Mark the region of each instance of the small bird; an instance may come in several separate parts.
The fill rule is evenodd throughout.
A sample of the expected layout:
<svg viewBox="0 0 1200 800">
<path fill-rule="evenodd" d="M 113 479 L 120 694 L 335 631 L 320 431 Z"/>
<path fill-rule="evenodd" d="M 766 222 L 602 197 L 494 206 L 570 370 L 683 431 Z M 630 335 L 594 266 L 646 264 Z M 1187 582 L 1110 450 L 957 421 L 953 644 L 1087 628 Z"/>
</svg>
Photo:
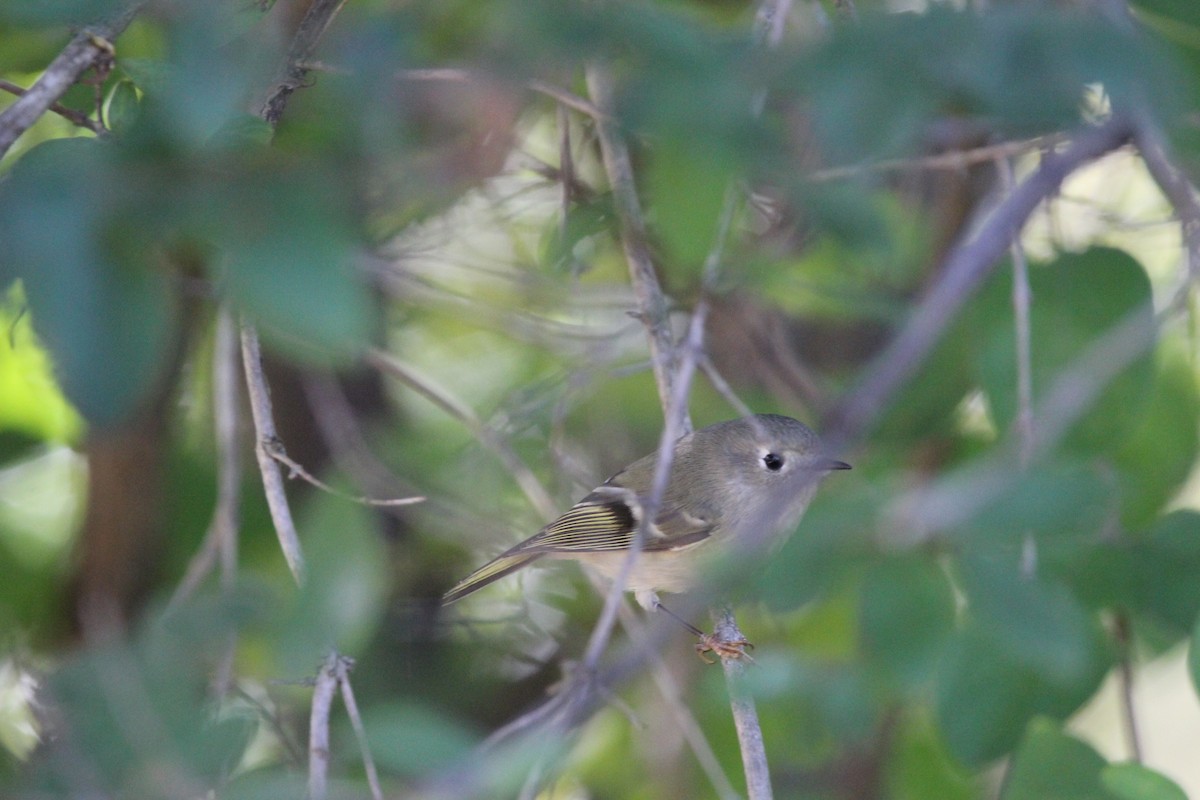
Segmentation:
<svg viewBox="0 0 1200 800">
<path fill-rule="evenodd" d="M 760 414 L 714 424 L 685 435 L 676 442 L 669 480 L 655 517 L 646 527 L 642 548 L 624 584 L 644 609 L 665 611 L 701 638 L 698 653 L 713 651 L 726 658 L 742 655 L 747 642 L 719 642 L 670 612 L 659 600 L 658 592 L 680 593 L 697 587 L 714 564 L 778 547 L 794 528 L 813 497 L 819 479 L 831 471 L 850 469 L 850 465 L 826 455 L 815 432 L 800 422 L 782 415 Z M 540 558 L 576 559 L 611 581 L 620 573 L 643 516 L 643 509 L 651 492 L 658 452 L 642 457 L 607 480 L 556 520 L 465 577 L 444 595 L 443 604 L 452 603 Z"/>
</svg>

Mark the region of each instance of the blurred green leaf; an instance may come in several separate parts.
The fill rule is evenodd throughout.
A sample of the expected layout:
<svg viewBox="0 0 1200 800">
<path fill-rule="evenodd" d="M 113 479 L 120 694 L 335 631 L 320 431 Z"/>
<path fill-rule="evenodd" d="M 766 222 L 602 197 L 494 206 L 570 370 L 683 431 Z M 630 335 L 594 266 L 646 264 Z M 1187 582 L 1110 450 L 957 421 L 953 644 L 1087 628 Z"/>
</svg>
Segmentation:
<svg viewBox="0 0 1200 800">
<path fill-rule="evenodd" d="M 1123 251 L 1098 246 L 1081 253 L 1061 255 L 1051 263 L 1031 266 L 1029 276 L 1033 300 L 1031 311 L 1032 382 L 1035 404 L 1049 392 L 1062 371 L 1070 368 L 1103 334 L 1132 314 L 1138 314 L 1148 328 L 1154 325 L 1149 278 L 1138 262 Z M 1011 305 L 1011 273 L 1002 270 L 988 285 L 971 340 L 976 346 L 980 382 L 986 394 L 998 430 L 1010 430 L 1017 414 L 1015 333 Z M 1126 368 L 1102 391 L 1067 437 L 1063 447 L 1085 453 L 1110 452 L 1121 446 L 1140 422 L 1150 396 L 1154 377 L 1153 355 L 1149 351 Z"/>
<path fill-rule="evenodd" d="M 1107 765 L 1104 759 L 1093 749 L 1079 740 L 1062 733 L 1056 725 L 1046 720 L 1036 720 L 1031 726 L 1028 734 L 1017 753 L 1007 778 L 1002 800 L 1115 800 L 1116 796 L 1107 791 L 1100 778 L 1101 772 Z"/>
<path fill-rule="evenodd" d="M 108 128 L 118 135 L 124 132 L 132 125 L 137 116 L 139 100 L 137 91 L 132 81 L 124 80 L 117 82 L 109 96 L 106 112 L 106 121 Z"/>
<path fill-rule="evenodd" d="M 1186 509 L 1169 513 L 1154 525 L 1147 540 L 1136 548 L 1132 565 L 1138 581 L 1137 608 L 1165 624 L 1182 635 L 1191 630 L 1200 611 L 1200 512 Z"/>
<path fill-rule="evenodd" d="M 292 609 L 280 628 L 277 657 L 283 668 L 314 671 L 330 649 L 352 656 L 361 650 L 378 625 L 384 611 L 383 605 L 387 584 L 388 563 L 376 519 L 369 509 L 348 499 L 322 492 L 311 497 L 297 520 L 297 528 L 305 533 L 302 543 L 309 572 Z"/>
<path fill-rule="evenodd" d="M 79 26 L 101 20 L 124 8 L 127 0 L 35 0 L 28 2 L 20 2 L 6 3 L 0 6 L 0 20 L 13 25 L 72 25 Z"/>
<path fill-rule="evenodd" d="M 992 638 L 1017 662 L 1053 681 L 1067 683 L 1082 680 L 1091 670 L 1100 638 L 1097 624 L 1090 618 L 1064 585 L 1021 575 L 1015 564 L 984 554 L 971 554 L 959 559 L 959 573 L 963 592 L 967 597 L 968 612 L 981 632 Z"/>
<path fill-rule="evenodd" d="M 1107 792 L 1120 800 L 1187 800 L 1187 794 L 1173 782 L 1162 774 L 1140 764 L 1132 763 L 1110 764 L 1102 768 L 1100 775 L 1102 785 Z"/>
<path fill-rule="evenodd" d="M 1191 366 L 1177 349 L 1159 347 L 1160 356 L 1149 402 L 1129 437 L 1113 456 L 1120 474 L 1119 487 L 1122 510 L 1122 522 L 1130 529 L 1139 530 L 1149 525 L 1163 506 L 1173 498 L 1189 475 L 1197 455 L 1200 425 L 1200 398 Z"/>
<path fill-rule="evenodd" d="M 135 226 L 122 216 L 129 201 L 125 190 L 151 189 L 132 185 L 118 167 L 111 147 L 93 139 L 56 140 L 37 147 L 18 163 L 0 189 L 0 258 L 9 272 L 0 279 L 22 278 L 36 330 L 50 354 L 65 394 L 86 419 L 97 425 L 113 424 L 126 415 L 156 381 L 177 333 L 177 300 L 167 272 L 154 262 L 154 228 L 145 220 Z"/>
<path fill-rule="evenodd" d="M 363 721 L 372 752 L 381 767 L 406 776 L 420 776 L 447 767 L 477 745 L 477 735 L 432 709 L 416 704 L 391 704 L 371 709 Z"/>
<path fill-rule="evenodd" d="M 928 681 L 952 631 L 955 613 L 954 593 L 944 572 L 935 561 L 916 555 L 885 559 L 870 569 L 864 577 L 861 590 L 860 623 L 863 646 L 868 658 L 904 685 L 913 686 Z"/>
<path fill-rule="evenodd" d="M 680 267 L 698 270 L 715 243 L 719 218 L 734 177 L 733 165 L 729 163 L 729 148 L 707 148 L 689 140 L 668 139 L 657 143 L 646 174 L 645 182 L 655 230 L 660 236 L 673 262 Z"/>
<path fill-rule="evenodd" d="M 978 796 L 976 783 L 971 774 L 951 758 L 937 729 L 926 715 L 915 710 L 899 721 L 896 739 L 886 770 L 886 796 L 892 800 L 975 800 Z"/>
<path fill-rule="evenodd" d="M 355 247 L 343 194 L 334 176 L 317 170 L 276 164 L 249 164 L 237 179 L 219 187 L 208 209 L 207 232 L 223 250 L 226 266 L 225 274 L 229 295 L 251 318 L 263 326 L 263 334 L 292 355 L 304 358 L 357 355 L 375 328 L 375 308 L 354 265 Z"/>
<path fill-rule="evenodd" d="M 1056 680 L 1051 675 L 1041 674 L 1014 659 L 1005 646 L 992 635 L 969 623 L 953 637 L 938 670 L 936 693 L 936 717 L 950 752 L 965 765 L 977 767 L 1014 750 L 1023 735 L 1027 724 L 1035 715 L 1044 714 L 1061 720 L 1076 710 L 1099 688 L 1111 661 L 1100 653 L 1093 653 L 1094 660 L 1083 673 Z"/>
</svg>

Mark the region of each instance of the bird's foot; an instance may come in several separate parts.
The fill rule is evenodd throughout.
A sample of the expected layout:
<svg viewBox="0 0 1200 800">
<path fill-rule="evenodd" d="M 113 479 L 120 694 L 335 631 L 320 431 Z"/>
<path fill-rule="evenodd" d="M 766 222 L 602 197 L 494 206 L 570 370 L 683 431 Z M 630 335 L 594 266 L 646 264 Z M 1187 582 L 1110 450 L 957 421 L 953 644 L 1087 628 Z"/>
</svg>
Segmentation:
<svg viewBox="0 0 1200 800">
<path fill-rule="evenodd" d="M 707 664 L 717 663 L 707 657 L 706 653 L 713 653 L 723 660 L 744 658 L 751 663 L 755 661 L 745 650 L 753 649 L 754 645 L 746 640 L 725 641 L 717 638 L 715 634 L 700 634 L 700 640 L 695 646 L 698 657 Z"/>
</svg>

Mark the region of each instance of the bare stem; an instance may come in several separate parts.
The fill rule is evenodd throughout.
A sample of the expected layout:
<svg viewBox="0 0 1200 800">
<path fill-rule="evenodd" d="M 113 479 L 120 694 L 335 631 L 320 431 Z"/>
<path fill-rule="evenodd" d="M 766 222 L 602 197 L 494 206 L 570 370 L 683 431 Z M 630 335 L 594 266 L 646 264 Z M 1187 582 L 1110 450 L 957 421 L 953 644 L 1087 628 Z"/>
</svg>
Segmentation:
<svg viewBox="0 0 1200 800">
<path fill-rule="evenodd" d="M 770 773 L 765 751 L 765 744 L 755 704 L 745 685 L 745 665 L 741 659 L 721 659 L 730 696 L 731 708 L 740 746 L 749 800 L 770 800 L 773 796 Z M 724 641 L 745 640 L 730 608 L 726 607 L 713 612 L 715 636 Z"/>
<path fill-rule="evenodd" d="M 281 446 L 274 421 L 269 389 L 262 369 L 261 350 L 257 334 L 253 326 L 243 323 L 241 331 L 243 362 L 252 414 L 256 432 L 256 455 L 272 520 L 287 564 L 296 582 L 302 585 L 305 574 L 305 562 L 288 501 L 279 464 L 271 452 Z"/>
<path fill-rule="evenodd" d="M 327 794 L 328 773 L 330 754 L 329 724 L 332 705 L 339 683 L 337 672 L 339 656 L 334 652 L 330 652 L 315 681 L 310 716 L 309 743 L 309 769 L 308 782 L 309 800 L 324 800 Z"/>
<path fill-rule="evenodd" d="M 111 60 L 114 50 L 111 41 L 124 31 L 146 0 L 131 3 L 111 20 L 88 26 L 79 32 L 47 67 L 33 85 L 0 114 L 0 159 L 6 154 L 18 138 L 27 130 L 66 93 L 90 67 L 105 59 Z"/>
<path fill-rule="evenodd" d="M 916 371 L 959 311 L 994 267 L 1036 207 L 1056 191 L 1066 177 L 1077 168 L 1123 145 L 1131 137 L 1132 127 L 1126 116 L 1115 114 L 1101 126 L 1084 129 L 1063 152 L 1046 154 L 1038 169 L 1003 199 L 970 238 L 962 240 L 951 249 L 939 277 L 911 315 L 904 328 L 867 368 L 864 376 L 824 427 L 830 433 L 831 447 L 835 449 L 865 434 L 874 423 L 890 398 Z"/>
<path fill-rule="evenodd" d="M 383 800 L 383 794 L 379 781 L 378 774 L 352 687 L 349 674 L 354 662 L 349 658 L 339 656 L 336 661 L 336 673 L 344 704 L 358 743 L 368 783 L 373 800 Z"/>
<path fill-rule="evenodd" d="M 673 363 L 673 346 L 666 300 L 659 283 L 648 245 L 644 215 L 638 198 L 629 149 L 612 114 L 614 86 L 611 75 L 603 67 L 593 64 L 586 68 L 586 81 L 594 103 L 602 114 L 594 120 L 605 170 L 613 196 L 620 232 L 620 236 L 638 305 L 638 315 L 646 330 L 657 388 L 664 412 L 670 407 Z"/>
</svg>

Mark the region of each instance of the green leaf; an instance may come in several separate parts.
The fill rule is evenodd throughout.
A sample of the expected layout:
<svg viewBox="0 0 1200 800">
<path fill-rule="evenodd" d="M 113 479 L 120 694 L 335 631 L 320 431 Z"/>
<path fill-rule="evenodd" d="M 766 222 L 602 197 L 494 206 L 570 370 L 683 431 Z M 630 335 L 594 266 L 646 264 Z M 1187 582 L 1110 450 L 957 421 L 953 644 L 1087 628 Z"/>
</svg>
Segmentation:
<svg viewBox="0 0 1200 800">
<path fill-rule="evenodd" d="M 866 656 L 905 685 L 916 685 L 928 680 L 952 631 L 955 611 L 955 597 L 946 575 L 934 560 L 914 555 L 885 560 L 871 568 L 863 579 L 860 612 L 860 628 Z"/>
<path fill-rule="evenodd" d="M 1012 764 L 1001 800 L 1115 800 L 1115 796 L 1106 790 L 1100 779 L 1101 772 L 1107 765 L 1103 757 L 1090 747 L 1077 739 L 1063 734 L 1055 724 L 1047 720 L 1038 720 L 1033 723 Z"/>
<path fill-rule="evenodd" d="M 298 529 L 305 532 L 302 544 L 309 573 L 290 614 L 280 628 L 277 658 L 292 670 L 296 664 L 316 666 L 331 648 L 343 654 L 353 655 L 360 651 L 379 624 L 387 588 L 387 561 L 383 542 L 376 527 L 376 519 L 369 509 L 348 499 L 320 492 L 311 498 L 297 522 Z"/>
<path fill-rule="evenodd" d="M 1139 607 L 1182 633 L 1191 629 L 1200 611 L 1200 512 L 1185 509 L 1166 515 L 1152 528 L 1150 537 L 1141 553 L 1140 592 Z"/>
<path fill-rule="evenodd" d="M 1135 530 L 1145 528 L 1178 491 L 1190 473 L 1200 444 L 1200 399 L 1193 372 L 1180 348 L 1159 346 L 1160 357 L 1148 405 L 1126 441 L 1115 454 L 1115 464 L 1120 473 L 1119 487 L 1123 522 L 1126 527 Z"/>
<path fill-rule="evenodd" d="M 113 160 L 113 148 L 93 139 L 55 140 L 35 148 L 18 163 L 0 190 L 0 262 L 6 272 L 0 279 L 21 278 L 38 335 L 53 358 L 55 370 L 66 396 L 89 422 L 102 426 L 117 423 L 146 395 L 159 377 L 176 335 L 178 309 L 169 274 L 155 262 L 155 218 L 143 214 L 136 225 L 132 223 L 134 200 L 124 190 L 129 181 Z"/>
<path fill-rule="evenodd" d="M 1200 619 L 1198 619 L 1196 624 L 1193 629 L 1189 643 L 1188 652 L 1188 667 L 1193 687 L 1200 694 Z"/>
<path fill-rule="evenodd" d="M 1038 672 L 1013 658 L 1005 645 L 973 623 L 969 623 L 952 638 L 938 670 L 935 702 L 936 716 L 950 752 L 965 765 L 977 767 L 1012 751 L 1021 739 L 1028 721 L 1039 713 L 1063 720 L 1090 698 L 1099 687 L 1107 672 L 1110 662 L 1101 651 L 1096 651 L 1086 673 L 1059 680 Z"/>
<path fill-rule="evenodd" d="M 1035 405 L 1049 393 L 1062 372 L 1078 362 L 1099 337 L 1134 313 L 1150 331 L 1154 329 L 1150 281 L 1139 263 L 1123 251 L 1098 246 L 1079 254 L 1064 254 L 1048 264 L 1031 265 L 1029 276 L 1033 299 L 1030 322 L 1032 380 Z M 979 377 L 999 430 L 1010 430 L 1017 413 L 1015 336 L 1011 303 L 1011 273 L 1003 271 L 988 285 L 974 334 L 969 338 L 978 349 Z M 1090 455 L 1117 450 L 1142 421 L 1153 383 L 1154 367 L 1150 348 L 1104 388 L 1063 442 L 1063 447 Z"/>
<path fill-rule="evenodd" d="M 1096 623 L 1089 617 L 1064 585 L 1022 576 L 1014 564 L 982 554 L 971 554 L 960 559 L 960 575 L 969 613 L 981 632 L 991 637 L 1018 662 L 1054 681 L 1071 682 L 1082 678 L 1090 672 L 1100 637 Z"/>
<path fill-rule="evenodd" d="M 207 212 L 207 234 L 223 249 L 226 265 L 225 276 L 227 291 L 242 310 L 263 327 L 264 336 L 296 358 L 345 358 L 359 354 L 375 327 L 375 308 L 354 263 L 356 252 L 344 194 L 333 176 L 322 171 L 271 163 L 272 159 L 264 155 L 264 164 L 248 164 L 238 179 L 219 187 Z"/>
<path fill-rule="evenodd" d="M 365 715 L 364 724 L 373 754 L 382 767 L 407 776 L 420 776 L 455 763 L 470 751 L 477 743 L 477 736 L 444 715 L 424 706 L 413 704 L 393 704 L 372 709 Z"/>
<path fill-rule="evenodd" d="M 138 113 L 139 99 L 137 91 L 132 81 L 122 80 L 117 83 L 110 94 L 106 110 L 106 120 L 108 128 L 118 135 L 124 132 L 135 122 Z"/>
<path fill-rule="evenodd" d="M 1187 795 L 1179 786 L 1162 774 L 1142 765 L 1134 763 L 1110 764 L 1102 769 L 1100 775 L 1102 786 L 1115 798 L 1122 800 L 1187 800 Z"/>
<path fill-rule="evenodd" d="M 694 269 L 699 267 L 715 243 L 719 217 L 734 174 L 727 149 L 702 147 L 692 140 L 668 140 L 658 144 L 655 148 L 646 179 L 649 206 L 653 214 L 654 227 L 675 264 Z"/>
</svg>

